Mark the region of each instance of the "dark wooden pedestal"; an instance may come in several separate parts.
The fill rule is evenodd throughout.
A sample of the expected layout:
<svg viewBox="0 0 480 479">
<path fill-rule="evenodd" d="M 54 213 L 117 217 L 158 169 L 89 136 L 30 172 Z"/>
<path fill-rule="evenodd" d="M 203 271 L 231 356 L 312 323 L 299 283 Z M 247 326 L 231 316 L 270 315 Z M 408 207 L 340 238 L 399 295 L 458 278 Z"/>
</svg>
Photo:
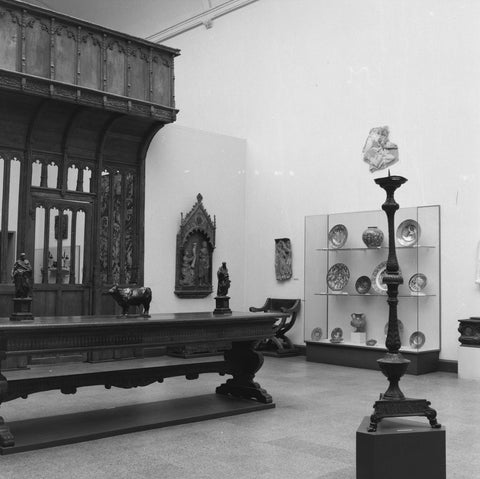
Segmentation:
<svg viewBox="0 0 480 479">
<path fill-rule="evenodd" d="M 307 341 L 306 350 L 306 357 L 307 361 L 317 362 L 344 366 L 378 370 L 379 368 L 377 361 L 385 355 L 386 349 L 377 347 L 359 346 L 341 343 L 333 344 L 329 342 L 321 342 Z M 439 360 L 439 350 L 433 350 L 414 352 L 404 351 L 400 351 L 404 357 L 410 361 L 407 374 L 418 375 L 437 371 Z"/>
<path fill-rule="evenodd" d="M 29 298 L 13 298 L 13 306 L 14 312 L 11 314 L 10 319 L 12 321 L 33 320 L 34 318 L 31 312 L 32 298 L 28 297 Z"/>
<path fill-rule="evenodd" d="M 230 297 L 228 296 L 218 296 L 214 298 L 216 302 L 216 307 L 213 313 L 216 314 L 227 314 L 232 313 L 232 312 L 229 306 L 229 301 Z"/>
<path fill-rule="evenodd" d="M 377 432 L 368 432 L 370 419 L 367 415 L 363 420 L 356 434 L 356 453 L 357 479 L 446 479 L 446 433 L 445 428 L 433 429 L 426 421 L 422 422 L 396 418 L 382 420 L 378 425 Z"/>
</svg>

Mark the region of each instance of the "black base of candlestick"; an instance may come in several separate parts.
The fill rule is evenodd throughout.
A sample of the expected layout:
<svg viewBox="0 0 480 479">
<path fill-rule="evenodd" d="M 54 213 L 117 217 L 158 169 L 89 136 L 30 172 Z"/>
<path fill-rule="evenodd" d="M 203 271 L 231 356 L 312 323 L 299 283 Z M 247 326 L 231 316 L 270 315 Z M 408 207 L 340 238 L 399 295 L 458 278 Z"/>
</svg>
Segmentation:
<svg viewBox="0 0 480 479">
<path fill-rule="evenodd" d="M 370 417 L 370 424 L 368 428 L 368 432 L 375 432 L 380 421 L 385 418 L 419 416 L 425 416 L 429 421 L 432 428 L 440 428 L 441 424 L 438 423 L 436 418 L 437 414 L 436 410 L 430 407 L 430 402 L 425 399 L 417 399 L 407 398 L 394 400 L 388 399 L 384 399 L 384 395 L 382 393 L 379 400 L 374 403 L 374 412 Z"/>
<path fill-rule="evenodd" d="M 216 298 L 215 296 L 216 303 L 216 307 L 214 311 L 212 312 L 215 314 L 227 314 L 232 312 L 230 308 L 229 307 L 229 301 L 230 297 L 228 296 L 217 296 Z"/>
</svg>

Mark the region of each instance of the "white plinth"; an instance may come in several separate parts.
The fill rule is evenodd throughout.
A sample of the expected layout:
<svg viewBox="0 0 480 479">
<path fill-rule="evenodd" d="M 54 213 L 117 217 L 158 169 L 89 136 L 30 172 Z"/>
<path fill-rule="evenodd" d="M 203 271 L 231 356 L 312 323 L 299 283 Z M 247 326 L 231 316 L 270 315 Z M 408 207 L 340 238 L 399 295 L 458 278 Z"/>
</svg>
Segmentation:
<svg viewBox="0 0 480 479">
<path fill-rule="evenodd" d="M 366 333 L 364 332 L 351 332 L 351 341 L 352 343 L 361 344 L 365 344 L 366 342 Z"/>
<path fill-rule="evenodd" d="M 464 379 L 473 379 L 480 380 L 480 347 L 472 346 L 463 345 L 459 346 L 458 359 L 458 377 Z"/>
</svg>

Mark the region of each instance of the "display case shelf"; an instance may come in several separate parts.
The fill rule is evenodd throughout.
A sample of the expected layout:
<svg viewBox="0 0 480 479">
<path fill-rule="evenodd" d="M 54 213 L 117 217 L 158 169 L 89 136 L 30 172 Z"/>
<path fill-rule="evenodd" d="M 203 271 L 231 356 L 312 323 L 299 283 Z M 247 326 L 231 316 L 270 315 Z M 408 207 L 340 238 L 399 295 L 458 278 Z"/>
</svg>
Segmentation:
<svg viewBox="0 0 480 479">
<path fill-rule="evenodd" d="M 349 251 L 366 251 L 385 250 L 388 252 L 388 246 L 382 246 L 380 247 L 374 247 L 370 248 L 366 247 L 341 248 L 317 248 L 317 251 L 340 252 Z M 437 247 L 433 245 L 414 245 L 412 246 L 396 246 L 396 249 L 414 249 L 433 248 Z"/>
<path fill-rule="evenodd" d="M 385 328 L 389 311 L 386 292 L 382 293 L 381 266 L 388 258 L 388 238 L 387 219 L 383 210 L 311 216 L 305 217 L 305 285 L 304 332 L 308 360 L 359 367 L 378 368 L 376 361 L 385 354 Z M 425 206 L 399 209 L 396 214 L 395 225 L 395 242 L 400 270 L 404 280 L 398 291 L 398 317 L 402 324 L 400 335 L 402 344 L 401 351 L 411 362 L 408 373 L 419 374 L 437 369 L 440 346 L 440 314 L 441 310 L 440 271 L 440 206 Z M 367 247 L 362 240 L 362 234 L 370 225 L 376 225 L 385 235 L 380 247 Z M 365 315 L 366 323 L 364 334 L 355 334 L 361 332 L 350 325 L 353 313 Z M 375 283 L 367 293 L 358 292 L 355 281 L 363 275 Z M 402 224 L 413 224 L 416 229 L 413 239 L 403 235 Z M 332 232 L 338 225 L 345 236 L 332 247 Z M 333 265 L 341 265 L 346 274 L 337 278 Z M 342 342 L 331 342 L 333 330 L 342 336 Z M 334 270 L 333 282 L 326 277 Z M 414 281 L 421 276 L 425 281 L 421 284 Z M 316 340 L 311 340 L 314 329 L 317 334 Z M 376 341 L 375 345 L 368 345 L 372 340 Z"/>
<path fill-rule="evenodd" d="M 350 296 L 355 297 L 376 297 L 385 298 L 388 296 L 385 294 L 377 294 L 367 293 L 363 294 L 357 293 L 358 294 L 353 293 L 333 292 L 320 292 L 318 293 L 314 293 L 315 295 L 326 296 L 333 296 L 346 297 Z M 436 294 L 419 293 L 415 294 L 413 293 L 411 294 L 398 294 L 398 297 L 411 298 L 415 299 L 436 296 Z"/>
</svg>

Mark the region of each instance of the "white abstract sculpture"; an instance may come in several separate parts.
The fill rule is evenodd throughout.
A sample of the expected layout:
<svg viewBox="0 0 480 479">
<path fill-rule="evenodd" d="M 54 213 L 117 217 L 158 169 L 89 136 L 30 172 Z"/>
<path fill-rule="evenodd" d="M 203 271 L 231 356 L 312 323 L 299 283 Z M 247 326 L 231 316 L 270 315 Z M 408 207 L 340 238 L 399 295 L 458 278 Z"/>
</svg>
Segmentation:
<svg viewBox="0 0 480 479">
<path fill-rule="evenodd" d="M 382 127 L 376 127 L 371 129 L 363 149 L 363 160 L 370 165 L 370 172 L 374 172 L 391 166 L 399 160 L 398 155 L 398 148 L 396 144 L 389 141 L 389 129 L 387 125 Z"/>
</svg>

